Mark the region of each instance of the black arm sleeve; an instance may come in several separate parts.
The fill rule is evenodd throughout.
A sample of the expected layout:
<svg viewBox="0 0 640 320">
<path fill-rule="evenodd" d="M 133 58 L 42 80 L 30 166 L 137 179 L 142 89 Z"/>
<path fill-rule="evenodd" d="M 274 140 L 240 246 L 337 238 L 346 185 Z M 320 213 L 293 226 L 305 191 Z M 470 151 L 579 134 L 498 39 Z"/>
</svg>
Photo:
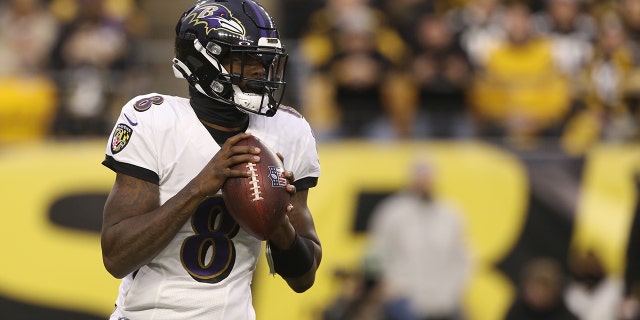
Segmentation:
<svg viewBox="0 0 640 320">
<path fill-rule="evenodd" d="M 286 250 L 281 250 L 274 246 L 270 246 L 271 253 L 273 260 L 275 272 L 286 278 L 292 278 L 301 276 L 310 270 L 315 259 L 314 253 L 315 251 L 314 246 L 312 241 L 306 238 L 300 236 L 296 233 L 294 240 L 290 248 Z"/>
</svg>

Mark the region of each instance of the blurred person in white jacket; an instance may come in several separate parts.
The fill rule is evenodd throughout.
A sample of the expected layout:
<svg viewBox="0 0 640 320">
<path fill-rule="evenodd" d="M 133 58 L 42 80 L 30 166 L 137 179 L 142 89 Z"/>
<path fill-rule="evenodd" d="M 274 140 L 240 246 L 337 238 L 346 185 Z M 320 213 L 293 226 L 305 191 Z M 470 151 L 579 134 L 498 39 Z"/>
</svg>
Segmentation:
<svg viewBox="0 0 640 320">
<path fill-rule="evenodd" d="M 455 206 L 435 197 L 433 190 L 434 170 L 428 162 L 420 161 L 412 167 L 408 189 L 396 193 L 385 199 L 374 209 L 369 227 L 370 237 L 370 249 L 367 260 L 369 266 L 375 265 L 379 272 L 380 280 L 386 296 L 385 319 L 462 319 L 461 298 L 466 287 L 471 267 L 471 256 L 466 243 L 464 220 Z"/>
<path fill-rule="evenodd" d="M 568 308 L 582 320 L 592 320 L 617 319 L 618 307 L 622 300 L 623 294 L 623 281 L 621 277 L 611 274 L 607 272 L 599 255 L 594 250 L 589 250 L 583 253 L 574 253 L 570 256 L 569 263 L 572 277 L 564 293 Z"/>
</svg>

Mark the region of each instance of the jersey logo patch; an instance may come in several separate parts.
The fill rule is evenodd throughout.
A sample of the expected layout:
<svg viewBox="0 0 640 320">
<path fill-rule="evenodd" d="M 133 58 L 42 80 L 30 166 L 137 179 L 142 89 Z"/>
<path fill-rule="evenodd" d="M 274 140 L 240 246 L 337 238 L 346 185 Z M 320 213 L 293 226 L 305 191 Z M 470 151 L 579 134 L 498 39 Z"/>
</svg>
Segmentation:
<svg viewBox="0 0 640 320">
<path fill-rule="evenodd" d="M 127 125 L 122 123 L 118 123 L 116 127 L 113 134 L 111 141 L 111 150 L 113 154 L 115 154 L 123 150 L 129 142 L 131 138 L 132 134 L 132 128 Z"/>
</svg>

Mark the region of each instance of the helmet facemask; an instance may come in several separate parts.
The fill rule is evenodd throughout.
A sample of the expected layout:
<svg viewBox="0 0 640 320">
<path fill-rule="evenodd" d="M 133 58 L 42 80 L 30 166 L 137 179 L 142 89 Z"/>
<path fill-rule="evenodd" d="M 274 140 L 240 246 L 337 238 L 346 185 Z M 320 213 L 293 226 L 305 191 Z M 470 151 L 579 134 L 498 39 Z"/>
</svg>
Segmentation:
<svg viewBox="0 0 640 320">
<path fill-rule="evenodd" d="M 222 72 L 219 79 L 213 82 L 212 87 L 221 85 L 225 87 L 231 86 L 232 90 L 231 100 L 234 106 L 244 112 L 273 116 L 277 110 L 282 99 L 286 85 L 284 78 L 287 56 L 280 47 L 264 46 L 258 45 L 257 47 L 247 48 L 243 46 L 232 46 L 229 53 L 218 66 Z M 262 38 L 266 41 L 272 40 L 279 45 L 279 39 L 268 39 Z"/>
</svg>

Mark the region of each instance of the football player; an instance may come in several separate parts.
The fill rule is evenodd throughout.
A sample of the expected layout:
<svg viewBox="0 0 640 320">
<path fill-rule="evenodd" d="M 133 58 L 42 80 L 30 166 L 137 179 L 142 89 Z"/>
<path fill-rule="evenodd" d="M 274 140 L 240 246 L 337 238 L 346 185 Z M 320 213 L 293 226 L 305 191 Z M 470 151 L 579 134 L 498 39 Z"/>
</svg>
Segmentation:
<svg viewBox="0 0 640 320">
<path fill-rule="evenodd" d="M 312 286 L 321 257 L 321 247 L 307 203 L 308 190 L 316 185 L 320 170 L 315 141 L 308 122 L 294 109 L 280 105 L 285 84 L 283 77 L 287 56 L 272 19 L 262 6 L 251 0 L 200 0 L 187 10 L 177 22 L 173 68 L 177 77 L 186 79 L 190 94 L 188 99 L 155 93 L 135 97 L 123 107 L 107 144 L 104 165 L 116 172 L 115 182 L 105 205 L 102 235 L 102 251 L 105 268 L 115 277 L 122 279 L 111 320 L 126 319 L 255 319 L 250 285 L 263 242 L 243 231 L 228 213 L 220 191 L 227 178 L 248 176 L 247 172 L 229 169 L 237 163 L 259 162 L 260 151 L 251 146 L 233 146 L 239 141 L 253 134 L 283 155 L 288 182 L 286 188 L 292 194 L 291 203 L 279 227 L 267 241 L 273 272 L 278 273 L 295 292 L 303 292 Z"/>
</svg>

